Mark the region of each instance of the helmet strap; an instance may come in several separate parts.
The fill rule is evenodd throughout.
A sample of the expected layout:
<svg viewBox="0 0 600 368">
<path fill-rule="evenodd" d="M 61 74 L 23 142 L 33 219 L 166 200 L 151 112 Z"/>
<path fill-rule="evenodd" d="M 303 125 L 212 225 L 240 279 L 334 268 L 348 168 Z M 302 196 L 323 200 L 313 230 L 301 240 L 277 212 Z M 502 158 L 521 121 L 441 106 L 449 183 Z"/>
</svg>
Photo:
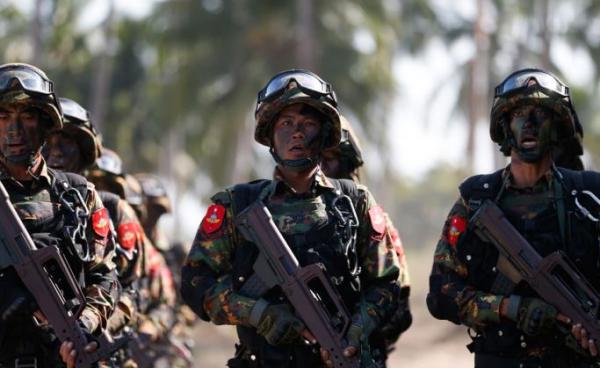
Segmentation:
<svg viewBox="0 0 600 368">
<path fill-rule="evenodd" d="M 280 157 L 275 151 L 273 147 L 270 147 L 269 151 L 272 156 L 277 164 L 281 165 L 294 171 L 303 171 L 310 168 L 314 167 L 320 162 L 321 158 L 320 154 L 310 157 L 292 160 L 285 160 Z"/>
</svg>

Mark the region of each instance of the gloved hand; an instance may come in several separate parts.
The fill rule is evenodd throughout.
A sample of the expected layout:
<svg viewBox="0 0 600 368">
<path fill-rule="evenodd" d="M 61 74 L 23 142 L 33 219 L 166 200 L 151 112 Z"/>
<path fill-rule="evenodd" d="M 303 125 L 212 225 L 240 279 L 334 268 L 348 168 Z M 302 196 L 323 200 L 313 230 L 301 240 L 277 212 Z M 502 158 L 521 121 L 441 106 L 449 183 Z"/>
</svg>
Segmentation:
<svg viewBox="0 0 600 368">
<path fill-rule="evenodd" d="M 521 301 L 518 310 L 516 322 L 519 329 L 529 335 L 538 335 L 543 332 L 547 331 L 555 325 L 557 314 L 557 310 L 551 305 L 538 298 L 525 297 Z"/>
<path fill-rule="evenodd" d="M 269 344 L 274 345 L 288 344 L 297 341 L 301 335 L 301 333 L 305 328 L 304 324 L 294 315 L 290 306 L 286 304 L 269 304 L 265 306 L 265 301 L 261 299 L 254 308 L 260 308 L 262 312 L 259 318 L 255 318 L 259 321 L 255 326 L 257 329 L 257 333 L 263 336 Z"/>
<path fill-rule="evenodd" d="M 367 304 L 361 304 L 352 318 L 352 322 L 346 333 L 346 338 L 348 345 L 344 350 L 343 353 L 345 357 L 354 357 L 360 350 L 361 352 L 361 367 L 372 368 L 376 368 L 381 367 L 373 359 L 368 346 L 363 351 L 361 348 L 361 339 L 365 334 L 367 338 L 379 325 L 379 318 L 373 309 Z M 325 349 L 321 348 L 321 357 L 326 367 L 334 368 L 334 364 L 330 357 L 330 352 Z"/>
<path fill-rule="evenodd" d="M 361 342 L 361 338 L 363 335 L 372 333 L 377 327 L 379 323 L 379 318 L 373 311 L 369 311 L 367 306 L 364 313 L 359 309 L 359 311 L 353 315 L 351 324 L 346 334 L 346 338 L 349 347 L 355 347 L 357 351 L 360 346 Z M 346 356 L 354 355 L 355 351 L 354 353 Z M 344 352 L 348 351 L 348 349 Z"/>
</svg>

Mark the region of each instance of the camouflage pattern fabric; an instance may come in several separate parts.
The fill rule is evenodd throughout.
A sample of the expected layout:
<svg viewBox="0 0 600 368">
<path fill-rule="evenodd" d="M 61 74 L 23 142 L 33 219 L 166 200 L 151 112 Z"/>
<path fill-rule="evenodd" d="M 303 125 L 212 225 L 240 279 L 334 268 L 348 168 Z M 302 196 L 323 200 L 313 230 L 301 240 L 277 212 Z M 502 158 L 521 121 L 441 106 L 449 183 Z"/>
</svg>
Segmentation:
<svg viewBox="0 0 600 368">
<path fill-rule="evenodd" d="M 88 321 L 90 330 L 94 331 L 106 327 L 107 321 L 114 308 L 117 283 L 115 270 L 116 266 L 112 260 L 114 256 L 114 250 L 107 241 L 107 236 L 94 230 L 93 221 L 94 214 L 101 213 L 104 207 L 92 185 L 89 183 L 86 204 L 90 212 L 90 217 L 88 223 L 88 241 L 95 255 L 93 260 L 83 265 L 86 285 L 83 291 L 86 297 L 87 304 L 81 316 Z M 32 182 L 30 187 L 26 187 L 22 184 L 9 176 L 1 169 L 0 178 L 6 187 L 17 213 L 29 231 L 35 233 L 35 228 L 55 221 L 62 216 L 59 212 L 60 204 L 54 201 L 51 194 L 51 184 L 53 180 L 49 173 L 46 165 L 43 162 L 37 175 L 39 179 Z"/>
<path fill-rule="evenodd" d="M 551 334 L 540 336 L 530 336 L 517 328 L 516 323 L 500 316 L 500 306 L 503 300 L 507 296 L 492 292 L 492 283 L 495 279 L 497 253 L 492 245 L 481 243 L 471 246 L 470 241 L 475 241 L 475 234 L 469 234 L 468 221 L 474 210 L 464 198 L 459 198 L 450 211 L 435 251 L 428 298 L 428 305 L 436 317 L 463 324 L 473 329 L 476 336 L 471 348 L 475 353 L 492 354 L 539 362 L 558 357 L 562 359 L 574 359 L 575 354 L 564 346 L 559 337 L 564 335 L 556 330 Z M 545 256 L 562 247 L 555 191 L 557 185 L 562 185 L 554 167 L 545 174 L 532 188 L 518 188 L 513 185 L 509 166 L 502 173 L 502 186 L 498 203 L 508 219 L 541 255 Z M 524 297 L 537 297 L 534 291 L 525 283 L 516 284 L 512 293 Z M 477 287 L 470 281 L 475 279 L 482 285 L 491 285 L 488 287 Z M 500 341 L 491 345 L 484 342 L 491 339 Z M 489 252 L 481 248 L 490 246 L 495 251 Z M 477 270 L 477 274 L 469 271 L 472 266 Z M 477 264 L 486 266 L 475 268 Z"/>
<path fill-rule="evenodd" d="M 182 294 L 202 293 L 203 305 L 190 305 L 196 311 L 203 309 L 215 324 L 248 325 L 249 314 L 256 301 L 235 292 L 232 286 L 232 257 L 240 241 L 240 236 L 233 225 L 230 192 L 224 192 L 212 198 L 229 198 L 229 200 L 216 200 L 200 226 L 191 250 L 185 262 L 182 279 Z M 378 313 L 386 313 L 385 306 L 390 304 L 391 293 L 384 287 L 374 286 L 382 281 L 394 280 L 399 284 L 400 265 L 396 251 L 390 243 L 385 241 L 385 219 L 381 210 L 365 186 L 358 186 L 361 197 L 357 210 L 360 223 L 358 234 L 357 250 L 362 271 L 361 277 L 365 293 L 371 293 L 376 301 L 373 307 L 378 309 Z M 310 195 L 295 195 L 292 190 L 283 180 L 276 170 L 273 181 L 259 195 L 265 202 L 271 211 L 278 227 L 283 234 L 296 234 L 305 232 L 313 226 L 328 220 L 322 193 L 335 190 L 329 180 L 320 173 L 316 174 Z M 213 209 L 223 213 L 216 217 L 210 213 Z"/>
</svg>

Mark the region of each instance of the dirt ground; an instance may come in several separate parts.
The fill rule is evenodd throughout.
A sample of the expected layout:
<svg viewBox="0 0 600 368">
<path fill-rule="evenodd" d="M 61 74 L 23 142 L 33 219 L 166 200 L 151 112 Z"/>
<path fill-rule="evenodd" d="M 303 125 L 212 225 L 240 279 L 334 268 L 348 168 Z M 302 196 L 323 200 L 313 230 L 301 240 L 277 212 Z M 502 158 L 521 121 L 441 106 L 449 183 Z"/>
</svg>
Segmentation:
<svg viewBox="0 0 600 368">
<path fill-rule="evenodd" d="M 465 347 L 469 340 L 465 326 L 456 326 L 449 322 L 436 320 L 429 313 L 425 304 L 425 298 L 428 287 L 428 277 L 433 250 L 420 252 L 408 252 L 412 286 L 411 303 L 414 319 L 411 328 L 402 336 L 388 362 L 388 368 L 402 367 L 421 368 L 447 368 L 468 367 L 472 366 L 473 357 Z M 224 368 L 226 362 L 233 354 L 233 345 L 236 340 L 234 329 L 229 326 L 216 326 L 201 321 L 196 328 L 196 343 L 194 351 L 195 361 L 195 368 Z"/>
</svg>

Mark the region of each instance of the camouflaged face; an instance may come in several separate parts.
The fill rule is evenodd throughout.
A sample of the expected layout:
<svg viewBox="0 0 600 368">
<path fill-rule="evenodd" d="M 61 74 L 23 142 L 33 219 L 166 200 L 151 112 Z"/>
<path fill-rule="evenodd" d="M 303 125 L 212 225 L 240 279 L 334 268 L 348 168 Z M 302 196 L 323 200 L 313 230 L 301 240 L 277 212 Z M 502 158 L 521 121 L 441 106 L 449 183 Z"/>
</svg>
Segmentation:
<svg viewBox="0 0 600 368">
<path fill-rule="evenodd" d="M 266 146 L 271 146 L 271 137 L 273 120 L 281 110 L 287 106 L 298 103 L 304 103 L 313 107 L 322 113 L 327 119 L 326 124 L 331 124 L 331 136 L 325 146 L 325 148 L 331 148 L 336 146 L 340 142 L 341 134 L 340 119 L 338 110 L 326 101 L 324 97 L 318 98 L 307 95 L 297 88 L 295 88 L 286 92 L 280 97 L 272 101 L 261 103 L 256 113 L 255 120 L 256 118 L 255 139 L 256 141 Z"/>
<path fill-rule="evenodd" d="M 49 117 L 51 124 L 48 128 L 49 130 L 56 129 L 61 129 L 63 125 L 63 118 L 54 100 L 51 96 L 42 96 L 44 95 L 36 96 L 30 95 L 25 92 L 20 90 L 11 91 L 0 94 L 0 104 L 4 103 L 8 104 L 13 103 L 25 103 L 40 109 Z"/>
<path fill-rule="evenodd" d="M 569 138 L 575 134 L 575 123 L 574 118 L 569 108 L 569 103 L 567 98 L 557 98 L 549 96 L 539 90 L 535 90 L 531 92 L 520 94 L 519 93 L 506 97 L 499 97 L 495 99 L 491 112 L 490 132 L 491 140 L 501 145 L 506 138 L 504 130 L 504 125 L 508 123 L 505 119 L 508 113 L 514 108 L 526 105 L 538 105 L 549 109 L 557 114 L 557 121 L 560 126 L 558 131 L 560 139 Z"/>
</svg>

